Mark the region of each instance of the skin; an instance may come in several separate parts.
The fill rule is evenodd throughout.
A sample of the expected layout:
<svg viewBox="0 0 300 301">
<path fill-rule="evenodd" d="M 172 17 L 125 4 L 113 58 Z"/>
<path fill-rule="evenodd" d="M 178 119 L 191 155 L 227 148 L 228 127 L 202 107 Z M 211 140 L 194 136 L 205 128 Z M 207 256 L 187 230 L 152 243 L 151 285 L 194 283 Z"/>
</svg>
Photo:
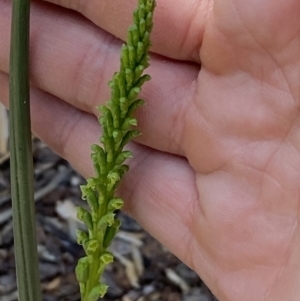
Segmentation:
<svg viewBox="0 0 300 301">
<path fill-rule="evenodd" d="M 126 211 L 141 223 L 140 224 L 200 275 L 220 301 L 299 301 L 300 261 L 300 230 L 299 226 L 300 200 L 300 109 L 300 0 L 188 0 L 157 0 L 150 72 L 153 80 L 145 85 L 142 95 L 148 104 L 138 111 L 139 128 L 144 134 L 130 145 L 136 158 L 130 162 L 131 168 L 119 192 L 126 201 Z M 136 4 L 136 0 L 51 0 L 52 4 L 38 1 L 32 3 L 31 61 L 32 101 L 32 130 L 55 151 L 64 157 L 84 176 L 93 175 L 89 145 L 97 141 L 100 134 L 95 106 L 109 99 L 108 80 L 118 67 L 121 39 L 126 39 L 126 29 L 130 22 L 131 13 Z M 8 67 L 11 0 L 0 0 L 0 99 L 8 106 Z"/>
</svg>

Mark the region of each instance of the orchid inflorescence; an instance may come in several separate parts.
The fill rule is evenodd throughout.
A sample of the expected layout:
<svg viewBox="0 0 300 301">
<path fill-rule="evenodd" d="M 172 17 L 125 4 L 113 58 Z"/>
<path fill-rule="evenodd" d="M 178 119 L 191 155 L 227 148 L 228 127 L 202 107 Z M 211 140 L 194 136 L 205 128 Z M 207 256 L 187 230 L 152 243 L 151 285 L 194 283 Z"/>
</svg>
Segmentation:
<svg viewBox="0 0 300 301">
<path fill-rule="evenodd" d="M 106 104 L 98 107 L 102 115 L 99 119 L 102 129 L 102 135 L 100 139 L 101 145 L 92 145 L 92 159 L 96 176 L 88 179 L 86 185 L 81 186 L 82 197 L 89 204 L 89 210 L 79 207 L 76 215 L 86 226 L 88 231 L 77 230 L 77 241 L 83 246 L 86 256 L 80 259 L 76 268 L 76 277 L 79 282 L 82 301 L 96 301 L 99 297 L 103 297 L 107 290 L 107 285 L 100 282 L 101 276 L 106 266 L 113 261 L 113 255 L 108 250 L 109 245 L 120 227 L 120 220 L 115 217 L 115 211 L 122 208 L 124 201 L 115 195 L 116 190 L 122 178 L 129 168 L 124 162 L 129 158 L 132 158 L 132 152 L 123 149 L 131 139 L 139 135 L 139 131 L 135 129 L 137 125 L 137 119 L 133 117 L 134 111 L 144 103 L 138 96 L 144 83 L 150 80 L 150 75 L 143 75 L 144 70 L 149 66 L 150 35 L 153 25 L 153 13 L 155 6 L 155 0 L 139 0 L 138 7 L 133 14 L 133 24 L 128 31 L 127 43 L 122 45 L 120 71 L 115 73 L 109 84 L 111 91 L 111 98 Z"/>
</svg>

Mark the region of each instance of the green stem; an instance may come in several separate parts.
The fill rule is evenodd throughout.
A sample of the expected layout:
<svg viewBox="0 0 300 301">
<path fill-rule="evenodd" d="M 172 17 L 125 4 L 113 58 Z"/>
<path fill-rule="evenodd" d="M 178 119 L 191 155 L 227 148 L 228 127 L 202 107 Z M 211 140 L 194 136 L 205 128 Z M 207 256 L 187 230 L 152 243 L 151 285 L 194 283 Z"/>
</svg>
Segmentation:
<svg viewBox="0 0 300 301">
<path fill-rule="evenodd" d="M 19 296 L 19 301 L 41 301 L 41 294 L 38 266 L 38 259 L 36 239 L 34 202 L 33 193 L 33 170 L 30 119 L 29 84 L 29 24 L 30 4 L 30 0 L 14 0 L 12 12 L 11 46 L 10 69 L 10 114 L 11 168 L 11 179 L 12 199 L 15 253 Z"/>
</svg>

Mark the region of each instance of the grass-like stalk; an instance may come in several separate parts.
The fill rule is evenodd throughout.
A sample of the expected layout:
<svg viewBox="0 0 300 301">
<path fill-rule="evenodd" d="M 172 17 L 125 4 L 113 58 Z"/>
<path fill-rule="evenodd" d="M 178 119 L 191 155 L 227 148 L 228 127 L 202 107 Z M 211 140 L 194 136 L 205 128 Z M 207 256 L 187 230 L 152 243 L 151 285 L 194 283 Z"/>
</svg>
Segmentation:
<svg viewBox="0 0 300 301">
<path fill-rule="evenodd" d="M 33 172 L 32 151 L 30 119 L 29 75 L 29 28 L 30 0 L 13 0 L 12 17 L 11 44 L 10 71 L 10 140 L 11 162 L 11 181 L 13 216 L 14 240 L 18 288 L 20 301 L 41 301 L 41 293 L 39 277 L 37 246 L 36 241 L 35 214 L 33 192 Z"/>
</svg>

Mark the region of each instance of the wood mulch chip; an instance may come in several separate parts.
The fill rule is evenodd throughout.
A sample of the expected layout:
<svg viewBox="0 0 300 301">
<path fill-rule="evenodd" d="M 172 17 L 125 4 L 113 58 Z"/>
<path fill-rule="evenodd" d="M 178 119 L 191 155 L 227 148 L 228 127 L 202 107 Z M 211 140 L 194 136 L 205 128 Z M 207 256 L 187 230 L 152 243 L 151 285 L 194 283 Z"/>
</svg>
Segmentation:
<svg viewBox="0 0 300 301">
<path fill-rule="evenodd" d="M 43 301 L 76 301 L 80 299 L 77 282 L 75 278 L 74 271 L 77 261 L 83 254 L 81 247 L 77 245 L 75 237 L 75 229 L 82 226 L 76 219 L 75 207 L 83 204 L 80 195 L 79 185 L 84 183 L 84 179 L 74 171 L 68 163 L 55 154 L 39 140 L 34 138 L 35 190 L 38 248 L 43 296 Z M 133 220 L 123 213 L 119 212 L 122 223 L 121 231 L 113 242 L 111 249 L 115 256 L 115 262 L 107 268 L 104 274 L 104 280 L 110 287 L 104 300 L 137 301 L 217 301 L 196 274 L 163 247 Z M 0 161 L 0 301 L 17 301 L 17 292 L 15 270 L 10 188 L 9 155 L 4 160 Z"/>
</svg>

